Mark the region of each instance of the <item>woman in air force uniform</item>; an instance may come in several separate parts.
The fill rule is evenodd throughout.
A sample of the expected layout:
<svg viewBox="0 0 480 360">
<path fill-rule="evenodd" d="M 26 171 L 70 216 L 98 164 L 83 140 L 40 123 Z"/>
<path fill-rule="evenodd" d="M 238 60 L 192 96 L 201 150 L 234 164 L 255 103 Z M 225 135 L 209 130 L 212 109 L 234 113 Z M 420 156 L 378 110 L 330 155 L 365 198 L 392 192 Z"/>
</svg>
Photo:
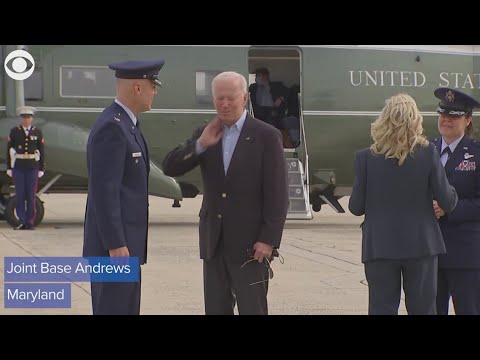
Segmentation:
<svg viewBox="0 0 480 360">
<path fill-rule="evenodd" d="M 448 314 L 450 296 L 451 296 L 456 314 L 480 314 L 480 144 L 470 137 L 473 131 L 472 115 L 474 108 L 480 107 L 480 103 L 473 98 L 455 89 L 439 88 L 435 90 L 434 95 L 441 100 L 437 110 L 439 114 L 438 127 L 441 136 L 433 141 L 438 151 L 449 182 L 456 189 L 459 199 L 456 208 L 450 213 L 446 214 L 440 206 L 434 202 L 435 210 L 445 242 L 447 253 L 439 256 L 439 266 L 437 300 L 437 314 Z"/>
</svg>

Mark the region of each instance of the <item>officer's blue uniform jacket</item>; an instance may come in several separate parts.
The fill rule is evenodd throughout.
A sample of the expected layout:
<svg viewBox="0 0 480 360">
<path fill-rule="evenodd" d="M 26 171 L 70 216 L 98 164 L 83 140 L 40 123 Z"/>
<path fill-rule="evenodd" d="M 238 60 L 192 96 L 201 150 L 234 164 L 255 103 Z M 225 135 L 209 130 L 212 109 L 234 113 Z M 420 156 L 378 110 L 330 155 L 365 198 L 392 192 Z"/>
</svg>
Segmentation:
<svg viewBox="0 0 480 360">
<path fill-rule="evenodd" d="M 450 184 L 455 187 L 458 195 L 458 202 L 453 211 L 440 218 L 439 223 L 445 243 L 447 253 L 439 256 L 439 268 L 448 268 L 480 269 L 480 144 L 465 135 L 457 146 L 444 167 Z M 433 141 L 439 152 L 441 151 L 442 137 Z"/>
<path fill-rule="evenodd" d="M 88 140 L 87 149 L 88 184 L 88 194 L 84 233 L 84 241 L 83 256 L 109 256 L 109 249 L 127 246 L 131 256 L 139 256 L 140 265 L 146 263 L 147 253 L 148 211 L 148 176 L 150 171 L 148 149 L 141 133 L 121 106 L 114 102 L 111 106 L 105 109 L 93 127 Z"/>
</svg>

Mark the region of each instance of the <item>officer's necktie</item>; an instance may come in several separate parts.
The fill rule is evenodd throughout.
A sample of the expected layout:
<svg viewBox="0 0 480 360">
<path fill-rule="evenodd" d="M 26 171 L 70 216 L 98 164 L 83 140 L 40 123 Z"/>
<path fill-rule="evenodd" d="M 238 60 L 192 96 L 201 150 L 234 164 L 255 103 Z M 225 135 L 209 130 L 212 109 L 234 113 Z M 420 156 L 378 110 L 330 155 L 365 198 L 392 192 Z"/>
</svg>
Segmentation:
<svg viewBox="0 0 480 360">
<path fill-rule="evenodd" d="M 448 146 L 443 150 L 442 155 L 445 153 L 447 153 L 447 160 L 451 157 L 452 153 L 452 152 L 449 146 Z"/>
<path fill-rule="evenodd" d="M 138 119 L 137 118 L 136 124 L 136 128 L 137 127 L 139 131 L 140 129 L 140 123 Z"/>
<path fill-rule="evenodd" d="M 447 159 L 444 164 L 445 165 L 446 163 L 450 158 L 452 154 L 452 152 L 449 146 L 448 146 L 443 150 L 441 155 L 445 154 L 446 152 L 447 156 Z"/>
</svg>

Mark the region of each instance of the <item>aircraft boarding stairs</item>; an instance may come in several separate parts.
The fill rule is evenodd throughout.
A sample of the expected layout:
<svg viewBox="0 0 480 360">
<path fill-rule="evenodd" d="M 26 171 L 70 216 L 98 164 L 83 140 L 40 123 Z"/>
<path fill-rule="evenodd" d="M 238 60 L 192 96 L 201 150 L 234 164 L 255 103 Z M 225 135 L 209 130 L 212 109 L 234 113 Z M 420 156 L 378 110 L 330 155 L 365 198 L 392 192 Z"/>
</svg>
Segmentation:
<svg viewBox="0 0 480 360">
<path fill-rule="evenodd" d="M 303 111 L 301 105 L 301 93 L 298 94 L 299 112 L 299 127 L 300 145 L 296 148 L 284 148 L 286 166 L 288 173 L 288 189 L 289 203 L 287 219 L 292 220 L 309 220 L 313 218 L 313 215 L 309 197 L 308 155 L 303 119 Z M 251 100 L 249 95 L 248 105 L 250 114 L 254 117 Z"/>
<path fill-rule="evenodd" d="M 302 162 L 298 158 L 295 149 L 284 149 L 286 165 L 288 173 L 288 188 L 289 204 L 287 216 L 287 219 L 292 220 L 309 220 L 313 218 L 312 210 L 310 205 L 308 188 L 306 178 L 306 176 Z"/>
</svg>

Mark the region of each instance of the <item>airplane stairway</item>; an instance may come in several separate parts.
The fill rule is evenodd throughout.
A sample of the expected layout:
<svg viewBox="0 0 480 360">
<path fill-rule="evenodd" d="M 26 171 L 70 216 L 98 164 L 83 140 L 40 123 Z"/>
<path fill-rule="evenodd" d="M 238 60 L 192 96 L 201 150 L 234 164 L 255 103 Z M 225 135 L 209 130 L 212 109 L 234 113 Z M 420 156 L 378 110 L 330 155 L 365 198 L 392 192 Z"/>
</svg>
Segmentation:
<svg viewBox="0 0 480 360">
<path fill-rule="evenodd" d="M 287 151 L 293 149 L 285 149 L 285 157 L 288 173 L 288 184 L 289 204 L 287 216 L 287 219 L 292 220 L 309 220 L 313 218 L 312 210 L 309 201 L 309 195 L 305 179 L 305 174 L 303 166 L 299 159 L 296 157 L 296 152 Z"/>
<path fill-rule="evenodd" d="M 298 94 L 300 135 L 300 145 L 295 149 L 284 149 L 285 157 L 287 163 L 289 195 L 289 206 L 287 215 L 287 219 L 296 219 L 309 220 L 313 218 L 312 208 L 311 207 L 309 197 L 309 161 L 304 124 L 302 102 L 301 93 Z"/>
<path fill-rule="evenodd" d="M 298 94 L 298 99 L 300 106 L 300 127 L 301 145 L 298 149 L 290 148 L 284 148 L 285 159 L 288 172 L 288 187 L 289 205 L 287 215 L 287 220 L 309 220 L 313 218 L 312 208 L 310 204 L 309 195 L 308 168 L 308 153 L 306 144 L 306 140 L 303 121 L 303 112 L 301 104 L 301 94 Z M 248 108 L 250 115 L 254 116 L 251 100 L 249 95 Z M 306 163 L 306 169 L 303 167 Z"/>
</svg>

